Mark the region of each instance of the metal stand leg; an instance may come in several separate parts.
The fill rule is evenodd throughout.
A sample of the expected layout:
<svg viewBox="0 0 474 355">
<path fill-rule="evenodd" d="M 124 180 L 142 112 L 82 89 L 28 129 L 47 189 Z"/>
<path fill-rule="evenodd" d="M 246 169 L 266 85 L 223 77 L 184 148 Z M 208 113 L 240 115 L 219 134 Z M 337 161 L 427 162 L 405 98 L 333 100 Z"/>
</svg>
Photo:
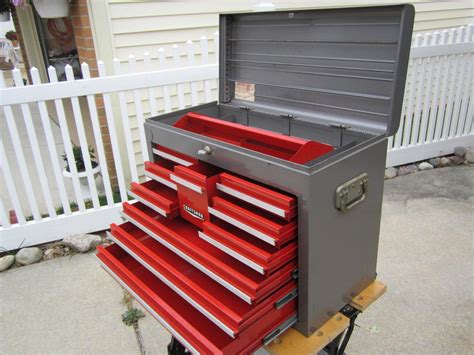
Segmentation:
<svg viewBox="0 0 474 355">
<path fill-rule="evenodd" d="M 186 355 L 190 354 L 182 344 L 173 337 L 172 337 L 170 342 L 167 347 L 168 351 L 168 355 Z"/>
<path fill-rule="evenodd" d="M 324 351 L 330 355 L 343 355 L 346 347 L 349 341 L 353 331 L 355 325 L 355 321 L 360 311 L 349 305 L 346 305 L 340 312 L 350 319 L 350 323 L 348 328 L 345 333 L 342 333 L 324 348 Z"/>
</svg>

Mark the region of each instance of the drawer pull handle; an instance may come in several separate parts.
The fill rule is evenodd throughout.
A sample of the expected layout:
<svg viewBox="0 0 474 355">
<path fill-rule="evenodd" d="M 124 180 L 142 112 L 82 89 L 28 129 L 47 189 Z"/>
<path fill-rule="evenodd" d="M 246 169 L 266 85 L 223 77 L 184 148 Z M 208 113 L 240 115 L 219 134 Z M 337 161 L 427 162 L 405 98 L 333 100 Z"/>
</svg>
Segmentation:
<svg viewBox="0 0 474 355">
<path fill-rule="evenodd" d="M 197 154 L 200 155 L 207 155 L 211 154 L 211 150 L 212 151 L 210 147 L 208 146 L 204 146 L 203 149 L 198 150 Z"/>
</svg>

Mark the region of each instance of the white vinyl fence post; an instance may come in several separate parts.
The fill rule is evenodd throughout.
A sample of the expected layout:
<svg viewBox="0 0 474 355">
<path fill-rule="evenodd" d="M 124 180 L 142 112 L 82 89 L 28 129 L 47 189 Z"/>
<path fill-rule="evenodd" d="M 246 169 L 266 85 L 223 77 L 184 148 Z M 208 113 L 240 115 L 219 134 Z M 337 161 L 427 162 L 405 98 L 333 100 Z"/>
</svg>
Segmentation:
<svg viewBox="0 0 474 355">
<path fill-rule="evenodd" d="M 178 103 L 179 109 L 184 109 L 185 107 L 184 87 L 182 83 L 179 83 L 175 86 L 177 87 Z M 173 54 L 174 64 L 175 68 L 181 68 L 180 51 L 179 45 L 175 44 L 172 46 L 173 50 Z"/>
<path fill-rule="evenodd" d="M 121 197 L 121 201 L 127 201 L 128 197 L 127 193 L 120 152 L 115 124 L 115 120 L 112 107 L 110 95 L 109 93 L 103 93 L 104 105 L 107 121 L 114 159 L 118 183 Z M 106 77 L 105 65 L 102 61 L 98 61 L 98 72 L 100 77 Z"/>
<path fill-rule="evenodd" d="M 98 194 L 93 171 L 91 158 L 89 152 L 89 147 L 85 133 L 84 122 L 78 97 L 71 97 L 72 108 L 81 150 L 85 168 L 85 171 L 87 178 L 94 209 L 100 208 L 100 204 L 98 198 Z M 71 82 L 75 80 L 73 70 L 71 65 L 67 64 L 65 68 L 66 77 L 67 81 Z"/>
<path fill-rule="evenodd" d="M 79 181 L 77 169 L 73 152 L 72 145 L 69 133 L 68 125 L 65 113 L 63 104 L 62 99 L 56 99 L 54 101 L 57 114 L 63 142 L 67 160 L 68 165 L 71 173 L 73 186 L 79 211 L 84 212 L 86 210 L 84 201 Z M 57 73 L 54 67 L 50 66 L 48 69 L 50 83 L 58 83 Z"/>
<path fill-rule="evenodd" d="M 53 203 L 51 194 L 42 157 L 41 158 L 40 150 L 36 133 L 32 118 L 30 109 L 28 104 L 20 104 L 28 136 L 31 146 L 36 168 L 38 175 L 40 184 L 42 191 L 49 215 L 49 216 L 53 218 L 57 216 Z M 20 87 L 24 86 L 23 78 L 19 69 L 14 68 L 12 71 L 14 80 L 16 86 Z"/>
<path fill-rule="evenodd" d="M 71 215 L 71 210 L 64 182 L 64 180 L 58 159 L 58 154 L 52 131 L 50 119 L 47 107 L 45 101 L 38 101 L 37 105 L 39 110 L 44 132 L 53 169 L 53 174 L 54 174 L 60 198 L 65 215 Z M 41 81 L 38 69 L 33 66 L 30 71 L 32 79 L 34 85 L 40 85 Z"/>
<path fill-rule="evenodd" d="M 140 142 L 142 153 L 143 160 L 146 161 L 149 159 L 147 146 L 145 134 L 144 129 L 144 116 L 143 111 L 142 100 L 140 90 L 136 89 L 133 92 L 134 100 L 136 111 L 136 118 L 138 127 Z M 131 55 L 129 57 L 129 73 L 137 73 L 136 66 L 136 60 L 135 56 Z"/>
<path fill-rule="evenodd" d="M 186 42 L 187 44 L 187 49 L 188 65 L 191 67 L 195 66 L 195 55 L 193 43 L 190 39 Z M 191 101 L 193 106 L 197 106 L 199 104 L 198 99 L 198 95 L 197 84 L 194 80 L 190 83 L 191 91 Z"/>
<path fill-rule="evenodd" d="M 125 139 L 125 142 L 131 175 L 132 181 L 138 181 L 138 176 L 137 165 L 135 155 L 135 151 L 133 145 L 132 131 L 127 106 L 127 101 L 125 96 L 125 92 L 119 91 L 118 93 L 120 110 Z M 120 63 L 118 58 L 113 58 L 114 75 L 117 76 L 121 74 Z"/>
<path fill-rule="evenodd" d="M 38 221 L 42 220 L 30 176 L 28 170 L 23 149 L 21 143 L 16 124 L 14 115 L 11 106 L 8 105 L 3 107 L 12 143 L 14 148 L 22 179 L 26 191 L 26 195 L 34 220 Z M 9 192 L 12 197 L 16 194 L 16 190 L 12 177 Z M 3 71 L 0 71 L 0 88 L 5 88 L 5 83 L 3 73 Z M 5 162 L 4 172 L 8 175 L 6 168 L 9 166 L 5 155 L 4 159 L 1 160 Z M 2 143 L 2 151 L 5 152 L 3 147 Z M 7 180 L 8 185 L 8 176 L 6 176 Z M 9 167 L 7 171 L 10 171 Z"/>
<path fill-rule="evenodd" d="M 170 97 L 169 86 L 164 86 L 162 87 L 163 95 L 164 109 L 165 113 L 171 112 L 171 99 Z M 159 60 L 159 66 L 160 70 L 163 70 L 167 68 L 166 63 L 165 52 L 163 48 L 159 48 L 158 52 Z"/>
<path fill-rule="evenodd" d="M 114 205 L 113 195 L 108 169 L 107 159 L 106 159 L 100 126 L 95 99 L 93 95 L 87 95 L 87 101 L 93 129 L 99 162 L 101 169 L 101 173 L 108 206 L 111 207 Z M 90 79 L 90 73 L 89 66 L 85 61 L 81 66 L 84 80 Z"/>
<path fill-rule="evenodd" d="M 157 115 L 158 113 L 156 102 L 156 97 L 155 90 L 153 87 L 149 87 L 151 88 L 148 88 L 148 94 L 150 109 L 150 114 L 152 117 Z M 145 52 L 144 53 L 144 64 L 145 70 L 146 72 L 150 72 L 152 71 L 151 64 L 151 54 L 147 51 Z"/>
<path fill-rule="evenodd" d="M 23 212 L 15 185 L 11 170 L 5 151 L 2 138 L 0 136 L 0 167 L 3 172 L 5 178 L 7 189 L 11 198 L 13 207 L 18 220 L 20 224 L 26 224 L 26 219 Z M 2 223 L 6 226 L 10 226 L 9 216 L 6 216 L 7 222 Z"/>
<path fill-rule="evenodd" d="M 201 62 L 204 66 L 205 65 L 209 63 L 208 46 L 208 41 L 206 37 L 202 36 L 200 39 L 201 47 Z M 211 93 L 211 84 L 209 80 L 205 80 L 204 82 L 205 100 L 207 102 L 211 102 L 212 98 Z"/>
</svg>

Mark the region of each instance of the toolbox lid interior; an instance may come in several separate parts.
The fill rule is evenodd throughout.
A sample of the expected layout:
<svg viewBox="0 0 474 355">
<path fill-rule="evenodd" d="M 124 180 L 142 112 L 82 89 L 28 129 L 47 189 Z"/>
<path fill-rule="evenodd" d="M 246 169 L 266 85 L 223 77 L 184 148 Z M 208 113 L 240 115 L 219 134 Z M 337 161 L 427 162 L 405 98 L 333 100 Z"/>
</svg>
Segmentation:
<svg viewBox="0 0 474 355">
<path fill-rule="evenodd" d="M 220 83 L 219 102 L 247 108 L 251 111 L 271 113 L 313 123 L 348 126 L 352 129 L 370 133 L 392 135 L 398 130 L 410 47 L 414 13 L 413 5 L 396 5 L 356 8 L 267 12 L 220 15 Z"/>
</svg>

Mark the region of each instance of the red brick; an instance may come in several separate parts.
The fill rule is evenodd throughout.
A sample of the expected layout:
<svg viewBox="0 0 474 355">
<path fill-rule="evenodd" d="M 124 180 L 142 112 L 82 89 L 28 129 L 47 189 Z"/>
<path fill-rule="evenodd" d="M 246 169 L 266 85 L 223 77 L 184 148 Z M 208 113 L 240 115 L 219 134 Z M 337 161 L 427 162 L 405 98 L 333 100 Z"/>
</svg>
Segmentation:
<svg viewBox="0 0 474 355">
<path fill-rule="evenodd" d="M 90 25 L 89 17 L 87 16 L 82 15 L 80 16 L 73 16 L 72 19 L 73 28 L 80 27 L 89 27 Z"/>
</svg>

